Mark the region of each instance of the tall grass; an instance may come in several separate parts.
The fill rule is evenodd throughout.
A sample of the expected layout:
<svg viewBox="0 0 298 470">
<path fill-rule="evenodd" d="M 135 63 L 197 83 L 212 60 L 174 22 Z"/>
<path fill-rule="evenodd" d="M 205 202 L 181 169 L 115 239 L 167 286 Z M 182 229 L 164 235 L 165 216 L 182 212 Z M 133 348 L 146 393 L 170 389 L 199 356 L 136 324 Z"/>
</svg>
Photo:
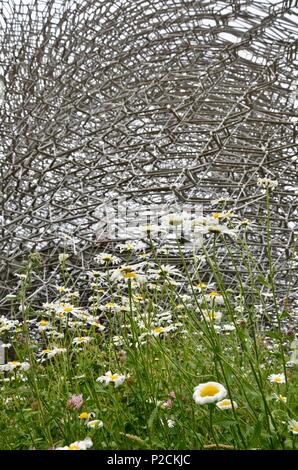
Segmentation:
<svg viewBox="0 0 298 470">
<path fill-rule="evenodd" d="M 293 318 L 277 293 L 275 272 L 270 243 L 270 203 L 268 190 L 267 217 L 266 263 L 259 264 L 247 243 L 244 232 L 231 241 L 230 234 L 209 232 L 202 250 L 206 264 L 197 268 L 197 252 L 191 261 L 177 239 L 177 251 L 180 257 L 179 266 L 169 268 L 163 264 L 155 240 L 149 235 L 146 250 L 135 250 L 130 267 L 116 259 L 102 260 L 101 270 L 88 272 L 89 301 L 87 306 L 80 305 L 80 292 L 75 292 L 76 280 L 69 274 L 67 252 L 60 256 L 60 279 L 55 300 L 36 309 L 28 301 L 32 277 L 39 268 L 40 258 L 32 254 L 20 274 L 19 289 L 9 316 L 0 318 L 0 337 L 6 345 L 7 365 L 1 366 L 0 449 L 56 449 L 91 438 L 94 449 L 295 449 L 297 445 L 297 364 L 292 326 Z M 199 405 L 194 398 L 194 388 L 209 381 L 225 387 L 227 403 L 215 400 Z M 233 286 L 228 285 L 220 255 L 224 250 L 235 281 Z M 290 259 L 288 284 L 284 291 L 284 298 L 289 298 L 292 280 Z M 235 223 L 229 220 L 228 227 L 235 230 Z"/>
</svg>

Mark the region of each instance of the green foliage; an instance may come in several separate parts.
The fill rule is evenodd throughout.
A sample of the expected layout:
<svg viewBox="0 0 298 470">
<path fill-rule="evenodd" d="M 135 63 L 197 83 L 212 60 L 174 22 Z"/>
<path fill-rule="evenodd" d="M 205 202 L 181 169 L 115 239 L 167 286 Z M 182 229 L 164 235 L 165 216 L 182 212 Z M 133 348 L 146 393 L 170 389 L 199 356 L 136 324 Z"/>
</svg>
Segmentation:
<svg viewBox="0 0 298 470">
<path fill-rule="evenodd" d="M 46 449 L 68 446 L 89 436 L 92 440 L 94 449 L 202 449 L 207 448 L 258 449 L 295 449 L 297 438 L 290 423 L 297 418 L 297 364 L 290 364 L 291 341 L 284 332 L 293 318 L 287 309 L 279 311 L 279 303 L 273 283 L 274 271 L 269 267 L 268 275 L 252 276 L 253 257 L 245 244 L 238 243 L 251 283 L 249 290 L 227 244 L 227 251 L 234 266 L 237 285 L 233 290 L 226 287 L 216 255 L 217 238 L 215 236 L 212 255 L 203 247 L 204 254 L 213 274 L 213 284 L 201 284 L 202 271 L 189 272 L 179 244 L 182 269 L 166 269 L 156 257 L 156 249 L 151 245 L 151 254 L 155 265 L 143 263 L 141 272 L 134 268 L 106 266 L 106 275 L 91 274 L 90 286 L 91 294 L 88 309 L 80 307 L 79 297 L 73 289 L 74 283 L 67 270 L 67 256 L 60 257 L 61 281 L 55 302 L 35 309 L 27 303 L 27 291 L 31 284 L 32 269 L 40 266 L 40 258 L 34 253 L 24 268 L 18 295 L 15 301 L 15 316 L 21 312 L 22 321 L 2 317 L 0 323 L 0 337 L 7 345 L 11 361 L 1 368 L 0 449 Z M 193 399 L 194 387 L 212 381 L 224 387 L 231 406 L 222 410 L 219 404 L 198 403 Z M 262 296 L 261 286 L 266 286 L 273 295 L 268 298 Z M 81 397 L 80 406 L 69 402 L 72 396 Z M 246 299 L 253 292 L 254 298 L 249 305 Z M 112 275 L 118 270 L 120 280 Z M 177 289 L 177 279 L 184 289 Z"/>
</svg>

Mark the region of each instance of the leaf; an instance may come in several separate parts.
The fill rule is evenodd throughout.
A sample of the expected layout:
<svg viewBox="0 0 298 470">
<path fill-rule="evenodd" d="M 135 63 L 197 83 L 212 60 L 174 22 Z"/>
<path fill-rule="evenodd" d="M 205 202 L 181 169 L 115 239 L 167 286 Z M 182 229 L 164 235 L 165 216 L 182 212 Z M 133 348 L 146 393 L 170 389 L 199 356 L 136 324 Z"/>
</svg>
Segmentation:
<svg viewBox="0 0 298 470">
<path fill-rule="evenodd" d="M 290 314 L 287 310 L 283 310 L 279 316 L 279 319 L 282 320 L 288 317 Z"/>
<path fill-rule="evenodd" d="M 283 337 L 280 333 L 272 331 L 268 331 L 266 332 L 266 336 L 267 336 L 271 338 L 281 340 Z"/>
<path fill-rule="evenodd" d="M 261 421 L 258 421 L 255 426 L 253 431 L 252 438 L 253 439 L 257 439 L 261 436 L 262 430 L 262 425 Z"/>
</svg>

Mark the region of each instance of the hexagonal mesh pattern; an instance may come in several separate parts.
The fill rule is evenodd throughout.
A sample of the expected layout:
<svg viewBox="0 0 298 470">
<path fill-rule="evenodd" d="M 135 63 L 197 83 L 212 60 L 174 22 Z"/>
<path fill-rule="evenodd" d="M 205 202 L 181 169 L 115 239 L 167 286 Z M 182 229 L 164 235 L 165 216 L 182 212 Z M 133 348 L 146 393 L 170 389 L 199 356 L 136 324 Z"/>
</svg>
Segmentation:
<svg viewBox="0 0 298 470">
<path fill-rule="evenodd" d="M 121 195 L 144 205 L 177 201 L 203 205 L 206 214 L 211 210 L 211 200 L 223 197 L 227 200 L 225 208 L 234 209 L 244 217 L 259 221 L 264 218 L 265 198 L 256 186 L 257 178 L 266 176 L 278 180 L 278 187 L 272 196 L 272 234 L 281 272 L 289 255 L 294 217 L 295 161 L 297 126 L 297 33 L 298 11 L 295 1 L 257 0 L 200 0 L 85 0 L 81 1 L 47 0 L 24 1 L 2 0 L 0 8 L 1 139 L 0 143 L 2 279 L 1 284 L 5 290 L 11 282 L 11 275 L 26 252 L 40 250 L 50 257 L 61 250 L 64 234 L 75 239 L 78 267 L 99 247 L 100 234 L 95 231 L 101 220 L 101 207 L 114 203 Z M 256 231 L 251 231 L 247 238 L 262 259 L 265 247 L 262 226 Z"/>
</svg>

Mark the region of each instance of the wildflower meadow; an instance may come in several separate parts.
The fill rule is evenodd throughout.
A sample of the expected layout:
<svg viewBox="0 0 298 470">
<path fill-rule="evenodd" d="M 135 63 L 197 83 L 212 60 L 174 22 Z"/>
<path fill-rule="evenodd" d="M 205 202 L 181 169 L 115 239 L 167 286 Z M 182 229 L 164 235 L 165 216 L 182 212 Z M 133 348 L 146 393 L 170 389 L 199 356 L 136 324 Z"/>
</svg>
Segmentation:
<svg viewBox="0 0 298 470">
<path fill-rule="evenodd" d="M 52 294 L 46 303 L 30 296 L 31 286 L 43 268 L 43 257 L 37 252 L 30 253 L 15 276 L 15 289 L 8 297 L 10 308 L 0 316 L 0 336 L 3 360 L 0 366 L 0 450 L 52 450 L 227 449 L 298 449 L 298 395 L 297 384 L 298 344 L 295 331 L 296 315 L 289 301 L 292 295 L 295 252 L 293 246 L 288 264 L 286 283 L 282 290 L 278 284 L 270 238 L 270 194 L 276 183 L 264 178 L 259 184 L 267 196 L 267 209 L 263 222 L 267 229 L 264 257 L 261 265 L 246 241 L 248 232 L 255 229 L 257 222 L 243 220 L 235 213 L 216 208 L 213 213 L 192 220 L 184 213 L 170 215 L 160 228 L 146 225 L 138 240 L 116 244 L 110 252 L 100 249 L 92 261 L 93 270 L 82 268 L 80 273 L 71 273 L 71 250 L 67 245 L 56 260 L 56 275 Z M 200 246 L 184 247 L 177 229 L 186 221 L 203 240 Z M 160 229 L 174 233 L 172 244 L 160 244 Z M 232 276 L 226 276 L 227 265 Z"/>
</svg>

